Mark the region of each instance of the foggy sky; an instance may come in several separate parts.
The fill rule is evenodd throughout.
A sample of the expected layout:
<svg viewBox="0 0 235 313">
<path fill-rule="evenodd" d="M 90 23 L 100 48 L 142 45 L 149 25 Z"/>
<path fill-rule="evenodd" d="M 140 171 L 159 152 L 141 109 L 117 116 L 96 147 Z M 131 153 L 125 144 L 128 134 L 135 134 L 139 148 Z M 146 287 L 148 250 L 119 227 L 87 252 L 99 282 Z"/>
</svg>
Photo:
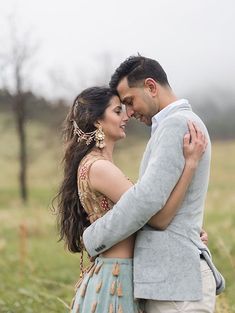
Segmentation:
<svg viewBox="0 0 235 313">
<path fill-rule="evenodd" d="M 74 88 L 86 87 L 97 81 L 101 83 L 106 75 L 107 68 L 111 68 L 111 72 L 127 57 L 138 52 L 143 55 L 157 59 L 166 70 L 172 87 L 180 94 L 193 90 L 196 92 L 208 87 L 234 89 L 235 75 L 235 45 L 234 41 L 235 35 L 235 5 L 233 0 L 149 0 L 143 1 L 135 0 L 101 0 L 97 1 L 79 0 L 43 0 L 39 1 L 27 0 L 0 0 L 0 28 L 1 52 L 8 39 L 6 22 L 8 14 L 14 10 L 18 17 L 18 29 L 31 29 L 33 40 L 38 43 L 39 49 L 36 55 L 34 71 L 29 71 L 28 78 L 30 84 L 43 93 L 59 95 L 72 93 Z M 58 76 L 63 80 L 64 86 L 51 82 L 51 76 Z M 73 84 L 73 88 L 66 88 L 66 81 Z"/>
</svg>

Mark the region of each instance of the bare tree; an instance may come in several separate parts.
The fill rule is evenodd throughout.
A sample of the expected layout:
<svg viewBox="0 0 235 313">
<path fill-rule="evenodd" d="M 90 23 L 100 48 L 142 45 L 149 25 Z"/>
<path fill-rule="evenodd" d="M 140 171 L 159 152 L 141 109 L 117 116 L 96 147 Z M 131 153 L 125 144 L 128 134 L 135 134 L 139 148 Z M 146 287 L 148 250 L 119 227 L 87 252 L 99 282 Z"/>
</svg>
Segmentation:
<svg viewBox="0 0 235 313">
<path fill-rule="evenodd" d="M 28 198 L 27 185 L 27 164 L 26 141 L 26 103 L 27 99 L 26 86 L 26 76 L 27 68 L 34 55 L 36 46 L 33 47 L 32 42 L 30 39 L 30 33 L 18 33 L 19 25 L 16 25 L 14 18 L 10 18 L 8 23 L 9 27 L 9 34 L 8 49 L 4 46 L 6 52 L 0 54 L 2 73 L 2 86 L 9 95 L 11 100 L 16 124 L 16 128 L 19 141 L 19 163 L 20 165 L 19 176 L 20 194 L 23 201 L 26 202 Z"/>
</svg>

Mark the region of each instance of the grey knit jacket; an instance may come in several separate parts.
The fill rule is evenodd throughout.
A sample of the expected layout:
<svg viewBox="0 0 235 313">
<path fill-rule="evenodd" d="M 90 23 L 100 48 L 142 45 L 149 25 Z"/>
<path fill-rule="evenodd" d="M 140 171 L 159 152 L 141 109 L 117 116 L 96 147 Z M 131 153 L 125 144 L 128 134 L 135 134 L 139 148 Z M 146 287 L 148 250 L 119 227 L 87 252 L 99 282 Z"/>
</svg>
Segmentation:
<svg viewBox="0 0 235 313">
<path fill-rule="evenodd" d="M 202 283 L 200 267 L 200 251 L 204 255 L 215 276 L 218 294 L 224 289 L 224 281 L 222 276 L 217 270 L 212 262 L 210 252 L 200 239 L 200 232 L 203 220 L 204 204 L 208 186 L 211 154 L 211 146 L 208 133 L 205 126 L 199 117 L 192 112 L 190 105 L 183 104 L 172 108 L 151 137 L 148 143 L 142 160 L 138 182 L 126 192 L 111 210 L 85 230 L 83 237 L 85 246 L 89 254 L 93 256 L 101 253 L 137 231 L 134 255 L 134 293 L 136 298 L 153 299 L 171 301 L 193 301 L 202 299 Z M 187 120 L 193 120 L 204 132 L 208 138 L 209 144 L 200 161 L 182 204 L 173 220 L 166 230 L 159 231 L 147 226 L 148 220 L 163 207 L 182 174 L 185 162 L 183 154 L 183 138 L 188 129 Z"/>
</svg>

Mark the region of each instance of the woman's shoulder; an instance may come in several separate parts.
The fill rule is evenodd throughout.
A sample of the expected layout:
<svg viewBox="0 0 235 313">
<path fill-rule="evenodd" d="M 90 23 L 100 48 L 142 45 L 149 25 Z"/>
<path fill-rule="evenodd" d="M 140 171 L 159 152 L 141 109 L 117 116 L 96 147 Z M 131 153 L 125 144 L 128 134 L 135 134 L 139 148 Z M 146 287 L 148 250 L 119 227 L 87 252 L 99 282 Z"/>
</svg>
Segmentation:
<svg viewBox="0 0 235 313">
<path fill-rule="evenodd" d="M 82 159 L 77 170 L 78 178 L 82 178 L 82 180 L 89 180 L 93 177 L 96 176 L 100 178 L 106 176 L 106 173 L 114 172 L 112 171 L 116 168 L 117 168 L 113 163 L 103 156 L 101 155 L 89 153 Z"/>
<path fill-rule="evenodd" d="M 99 160 L 104 160 L 104 157 L 100 155 L 95 155 L 91 153 L 89 153 L 85 155 L 80 162 L 79 166 L 78 167 L 78 172 L 84 167 L 88 168 L 89 167 L 94 163 Z"/>
<path fill-rule="evenodd" d="M 88 180 L 91 188 L 95 190 L 101 185 L 103 186 L 107 183 L 111 185 L 115 184 L 118 181 L 122 181 L 123 179 L 127 179 L 121 170 L 111 161 L 101 155 L 89 153 L 81 162 L 78 171 L 78 177 L 84 180 Z"/>
<path fill-rule="evenodd" d="M 102 177 L 104 178 L 106 175 L 110 176 L 115 175 L 123 173 L 122 172 L 113 162 L 105 158 L 98 158 L 94 160 L 92 160 L 90 167 L 90 172 L 93 177 L 93 175 L 97 176 Z"/>
</svg>

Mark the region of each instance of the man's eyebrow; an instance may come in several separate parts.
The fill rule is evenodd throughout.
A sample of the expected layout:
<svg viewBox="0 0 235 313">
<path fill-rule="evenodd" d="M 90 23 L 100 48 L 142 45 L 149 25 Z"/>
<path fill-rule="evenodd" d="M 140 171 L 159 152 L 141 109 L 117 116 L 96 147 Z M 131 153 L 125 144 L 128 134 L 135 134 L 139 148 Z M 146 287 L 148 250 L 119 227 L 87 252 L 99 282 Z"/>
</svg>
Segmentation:
<svg viewBox="0 0 235 313">
<path fill-rule="evenodd" d="M 131 97 L 130 96 L 126 96 L 120 101 L 123 103 L 127 102 L 127 101 L 131 100 Z"/>
</svg>

